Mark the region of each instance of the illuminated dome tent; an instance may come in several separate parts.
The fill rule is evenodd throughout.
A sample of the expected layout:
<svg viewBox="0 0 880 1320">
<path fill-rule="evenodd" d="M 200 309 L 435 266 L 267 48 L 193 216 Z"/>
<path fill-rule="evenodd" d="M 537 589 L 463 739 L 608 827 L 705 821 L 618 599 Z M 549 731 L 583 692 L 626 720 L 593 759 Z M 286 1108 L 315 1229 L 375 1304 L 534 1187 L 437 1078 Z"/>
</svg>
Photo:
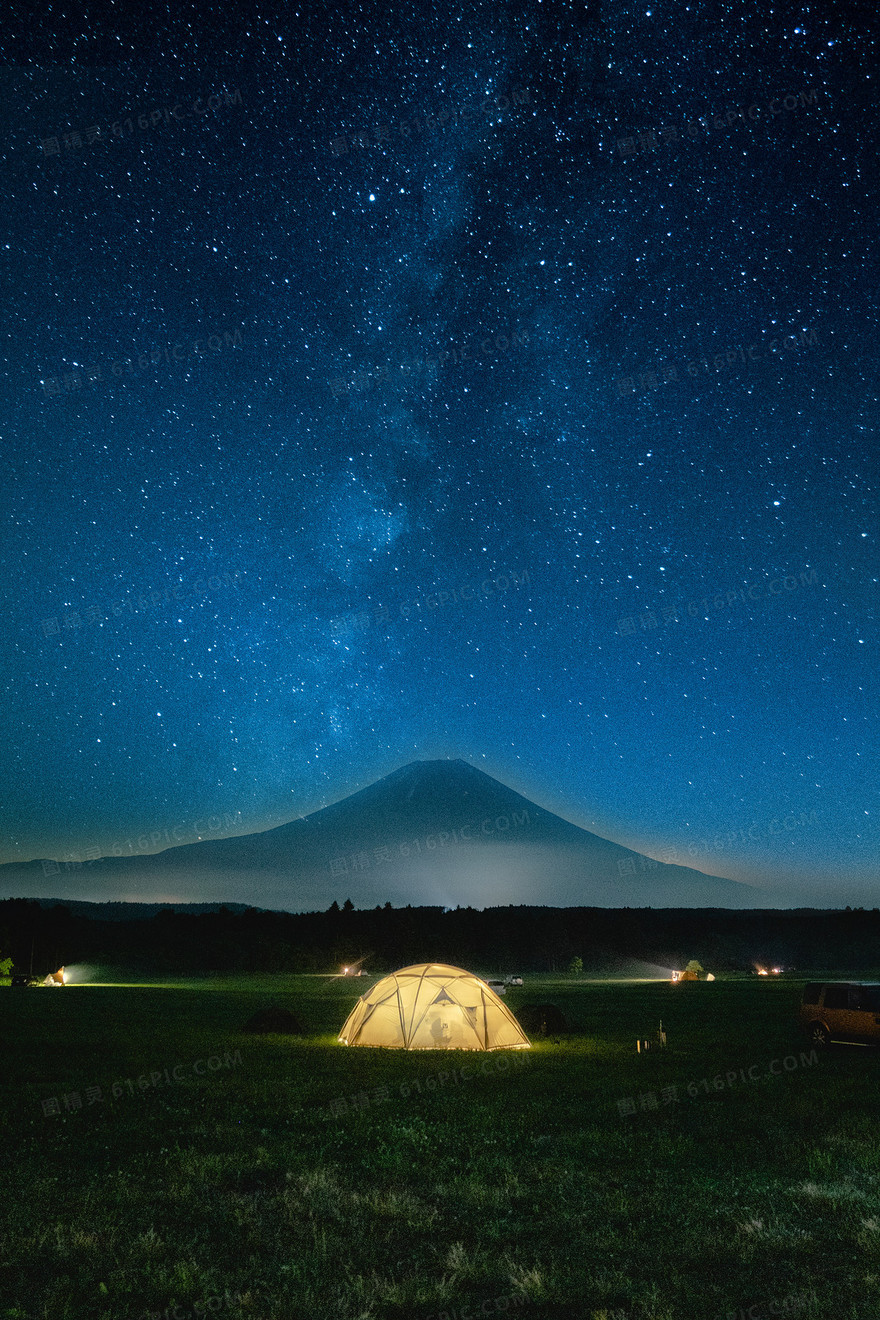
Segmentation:
<svg viewBox="0 0 880 1320">
<path fill-rule="evenodd" d="M 529 1049 L 530 1043 L 511 1012 L 485 982 L 460 968 L 437 964 L 424 964 L 405 968 L 383 978 L 358 1001 L 342 1028 L 339 1039 L 343 1044 L 404 1049 L 461 1049 L 474 1050 Z"/>
</svg>

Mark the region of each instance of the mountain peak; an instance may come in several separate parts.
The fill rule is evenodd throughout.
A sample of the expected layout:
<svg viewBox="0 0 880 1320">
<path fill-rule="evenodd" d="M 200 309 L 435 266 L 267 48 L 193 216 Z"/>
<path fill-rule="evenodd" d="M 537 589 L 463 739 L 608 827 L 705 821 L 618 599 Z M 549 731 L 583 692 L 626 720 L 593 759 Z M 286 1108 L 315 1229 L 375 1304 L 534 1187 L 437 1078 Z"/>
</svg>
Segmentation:
<svg viewBox="0 0 880 1320">
<path fill-rule="evenodd" d="M 386 804 L 396 800 L 409 802 L 430 801 L 442 811 L 452 808 L 454 803 L 464 805 L 470 798 L 487 796 L 494 801 L 502 798 L 509 803 L 513 799 L 525 801 L 519 795 L 484 771 L 460 758 L 434 758 L 409 762 L 343 801 L 381 801 Z"/>
<path fill-rule="evenodd" d="M 155 901 L 172 893 L 177 901 L 245 902 L 264 907 L 325 910 L 331 898 L 351 897 L 358 907 L 391 901 L 396 905 L 491 906 L 540 902 L 550 906 L 741 906 L 748 887 L 645 857 L 560 818 L 466 760 L 455 757 L 411 761 L 347 797 L 307 816 L 261 833 L 182 845 L 151 856 L 101 859 L 90 873 L 88 891 L 66 896 L 93 900 L 136 891 L 141 901 Z M 0 877 L 17 892 L 47 896 L 47 885 L 32 862 L 18 880 L 9 866 Z"/>
</svg>

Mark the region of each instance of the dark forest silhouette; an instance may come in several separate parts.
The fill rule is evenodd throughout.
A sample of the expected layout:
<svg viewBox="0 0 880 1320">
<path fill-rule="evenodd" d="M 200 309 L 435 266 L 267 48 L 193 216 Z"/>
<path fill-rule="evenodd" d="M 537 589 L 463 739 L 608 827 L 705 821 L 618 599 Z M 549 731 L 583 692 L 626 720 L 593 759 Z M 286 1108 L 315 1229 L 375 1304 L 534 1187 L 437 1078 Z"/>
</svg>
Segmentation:
<svg viewBox="0 0 880 1320">
<path fill-rule="evenodd" d="M 46 906 L 35 900 L 0 900 L 0 954 L 11 955 L 17 970 L 42 975 L 62 964 L 84 963 L 156 973 L 243 972 L 331 972 L 360 961 L 366 973 L 380 973 L 418 962 L 442 961 L 484 972 L 564 973 L 573 957 L 583 958 L 585 974 L 614 971 L 658 976 L 695 956 L 714 972 L 753 970 L 757 962 L 805 972 L 838 967 L 852 971 L 880 967 L 880 913 L 878 909 L 830 910 L 632 909 L 523 907 L 444 910 L 438 907 L 354 909 L 349 900 L 322 913 L 294 914 L 212 906 L 208 910 L 140 909 L 137 904 Z"/>
</svg>

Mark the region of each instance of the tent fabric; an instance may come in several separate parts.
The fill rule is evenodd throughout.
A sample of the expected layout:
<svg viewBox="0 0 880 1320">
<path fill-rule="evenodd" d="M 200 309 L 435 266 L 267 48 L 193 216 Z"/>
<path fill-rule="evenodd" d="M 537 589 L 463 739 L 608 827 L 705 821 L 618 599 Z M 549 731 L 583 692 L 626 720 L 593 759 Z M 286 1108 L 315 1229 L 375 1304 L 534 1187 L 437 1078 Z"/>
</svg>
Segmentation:
<svg viewBox="0 0 880 1320">
<path fill-rule="evenodd" d="M 461 1049 L 474 1050 L 529 1049 L 530 1043 L 512 1013 L 484 981 L 460 968 L 439 964 L 425 964 L 408 967 L 384 977 L 359 999 L 346 1021 L 338 1038 L 343 1044 L 405 1049 Z"/>
</svg>

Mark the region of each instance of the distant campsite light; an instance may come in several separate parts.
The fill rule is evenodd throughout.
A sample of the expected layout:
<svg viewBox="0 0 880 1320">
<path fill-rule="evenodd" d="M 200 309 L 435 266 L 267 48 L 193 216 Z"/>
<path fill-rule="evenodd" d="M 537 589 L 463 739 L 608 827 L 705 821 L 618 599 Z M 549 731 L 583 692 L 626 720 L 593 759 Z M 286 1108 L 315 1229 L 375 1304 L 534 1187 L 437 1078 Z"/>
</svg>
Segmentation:
<svg viewBox="0 0 880 1320">
<path fill-rule="evenodd" d="M 673 983 L 678 982 L 681 976 L 681 971 L 673 970 L 671 975 L 671 979 Z"/>
<path fill-rule="evenodd" d="M 779 975 L 781 973 L 782 969 L 778 967 L 774 967 L 771 972 L 775 975 Z"/>
<path fill-rule="evenodd" d="M 62 966 L 58 971 L 48 974 L 44 980 L 43 984 L 47 986 L 63 986 L 65 983 L 65 968 Z"/>
<path fill-rule="evenodd" d="M 67 986 L 86 983 L 95 980 L 98 970 L 97 966 L 84 964 L 65 965 L 62 969 L 63 975 L 63 984 Z"/>
<path fill-rule="evenodd" d="M 769 974 L 766 968 L 758 966 L 757 969 L 757 974 L 761 976 L 766 976 Z"/>
</svg>

